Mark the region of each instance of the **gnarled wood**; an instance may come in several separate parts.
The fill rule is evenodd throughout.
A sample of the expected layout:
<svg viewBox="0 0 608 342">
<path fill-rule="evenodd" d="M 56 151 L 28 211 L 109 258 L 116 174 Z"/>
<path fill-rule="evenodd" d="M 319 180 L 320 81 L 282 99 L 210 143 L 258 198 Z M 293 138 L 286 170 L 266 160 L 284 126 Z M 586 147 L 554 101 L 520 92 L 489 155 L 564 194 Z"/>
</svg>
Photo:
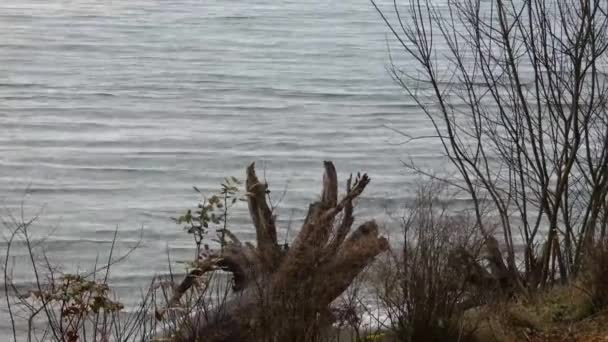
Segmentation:
<svg viewBox="0 0 608 342">
<path fill-rule="evenodd" d="M 325 171 L 323 179 L 323 189 L 321 198 L 321 202 L 324 206 L 329 207 L 335 207 L 337 203 L 338 197 L 338 184 L 337 173 L 333 163 L 325 160 L 324 165 Z"/>
<path fill-rule="evenodd" d="M 344 243 L 342 247 L 336 255 L 324 265 L 321 272 L 324 276 L 324 280 L 314 297 L 319 297 L 319 302 L 328 305 L 336 298 L 348 288 L 355 278 L 369 263 L 375 256 L 388 249 L 388 241 L 382 237 L 378 237 L 378 227 L 375 221 L 369 221 L 358 227 L 353 233 Z"/>
<path fill-rule="evenodd" d="M 352 199 L 345 204 L 340 226 L 337 228 L 335 233 L 332 239 L 329 243 L 327 249 L 328 253 L 332 254 L 336 252 L 338 247 L 343 243 L 351 228 L 354 222 L 353 209 Z M 347 181 L 346 188 L 347 193 L 351 192 L 352 178 L 352 174 Z"/>
<path fill-rule="evenodd" d="M 274 216 L 266 200 L 267 194 L 267 184 L 260 182 L 255 172 L 255 163 L 252 163 L 247 169 L 247 177 L 246 181 L 247 195 L 247 199 L 250 215 L 256 231 L 257 247 L 260 256 L 263 260 L 263 265 L 273 270 L 277 265 L 279 260 L 280 250 L 277 241 L 277 235 Z"/>
<path fill-rule="evenodd" d="M 193 278 L 212 270 L 221 268 L 232 273 L 235 279 L 234 296 L 223 308 L 224 312 L 215 314 L 212 322 L 206 314 L 196 313 L 194 320 L 196 324 L 182 327 L 177 333 L 179 341 L 194 341 L 198 340 L 223 342 L 247 340 L 268 339 L 279 341 L 309 341 L 321 315 L 329 311 L 330 305 L 352 282 L 357 275 L 380 253 L 388 248 L 388 241 L 379 235 L 378 225 L 372 220 L 361 225 L 349 236 L 353 222 L 354 200 L 361 195 L 370 180 L 366 174 L 360 175 L 352 183 L 352 177 L 347 180 L 345 196 L 338 200 L 338 179 L 334 164 L 326 160 L 324 167 L 323 185 L 320 201 L 310 205 L 308 214 L 299 233 L 290 249 L 284 253 L 278 246 L 274 214 L 266 202 L 267 186 L 256 177 L 254 163 L 247 168 L 247 185 L 249 210 L 256 231 L 257 247 L 241 243 L 231 234 L 227 234 L 233 241 L 226 246 L 223 254 L 207 257 L 196 270 L 190 273 L 176 289 L 169 305 L 176 305 L 183 294 L 193 284 Z M 335 222 L 340 214 L 341 220 Z M 273 336 L 263 335 L 269 333 Z"/>
</svg>

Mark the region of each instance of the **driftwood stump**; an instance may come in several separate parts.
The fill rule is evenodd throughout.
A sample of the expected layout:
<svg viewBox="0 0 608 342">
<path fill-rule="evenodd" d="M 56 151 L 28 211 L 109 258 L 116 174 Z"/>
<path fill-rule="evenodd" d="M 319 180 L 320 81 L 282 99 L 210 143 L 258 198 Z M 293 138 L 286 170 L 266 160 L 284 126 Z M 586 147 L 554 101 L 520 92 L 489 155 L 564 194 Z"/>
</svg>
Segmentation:
<svg viewBox="0 0 608 342">
<path fill-rule="evenodd" d="M 359 175 L 353 180 L 352 176 L 346 181 L 346 193 L 339 199 L 337 174 L 333 163 L 326 161 L 320 200 L 310 204 L 306 218 L 296 238 L 288 249 L 281 248 L 277 240 L 276 218 L 267 201 L 267 185 L 261 182 L 256 175 L 254 163 L 248 167 L 246 185 L 249 210 L 256 233 L 257 246 L 242 243 L 229 233 L 230 241 L 221 254 L 210 256 L 200 261 L 198 267 L 191 272 L 175 290 L 168 307 L 178 306 L 182 296 L 192 285 L 196 278 L 219 267 L 232 273 L 234 280 L 233 295 L 221 312 L 213 315 L 194 313 L 194 322 L 179 329 L 174 339 L 180 341 L 314 341 L 323 325 L 331 322 L 331 303 L 344 292 L 358 274 L 380 253 L 388 248 L 388 241 L 379 235 L 377 224 L 373 220 L 363 223 L 351 233 L 353 222 L 353 202 L 364 190 L 371 179 L 365 174 Z M 159 311 L 156 318 L 163 319 L 164 311 Z"/>
</svg>

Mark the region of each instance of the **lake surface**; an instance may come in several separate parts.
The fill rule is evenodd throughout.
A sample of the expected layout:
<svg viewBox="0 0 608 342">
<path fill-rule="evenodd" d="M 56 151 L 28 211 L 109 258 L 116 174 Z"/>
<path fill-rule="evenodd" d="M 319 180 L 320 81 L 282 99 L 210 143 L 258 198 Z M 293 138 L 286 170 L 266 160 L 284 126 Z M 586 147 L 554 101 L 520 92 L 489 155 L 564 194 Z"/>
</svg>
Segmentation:
<svg viewBox="0 0 608 342">
<path fill-rule="evenodd" d="M 47 237 L 44 245 L 52 259 L 70 269 L 86 269 L 99 257 L 105 257 L 117 225 L 120 238 L 117 253 L 125 252 L 143 234 L 143 244 L 126 263 L 115 267 L 112 281 L 123 292 L 135 291 L 153 275 L 167 271 L 167 251 L 177 261 L 192 257 L 192 244 L 186 233 L 169 219 L 197 203 L 193 185 L 205 192 L 217 191 L 224 176 L 244 177 L 245 166 L 256 160 L 260 175 L 264 170 L 277 199 L 287 189 L 279 208 L 281 237 L 285 239 L 289 220 L 293 237 L 308 203 L 319 196 L 323 160 L 334 160 L 343 181 L 349 172 L 367 171 L 373 180 L 359 204 L 358 218 L 377 217 L 391 229 L 385 211 L 395 212 L 411 199 L 419 178 L 406 171 L 400 160 L 410 157 L 438 165 L 436 144 L 426 142 L 398 145 L 404 139 L 384 125 L 423 134 L 429 126 L 423 114 L 391 79 L 386 69 L 389 61 L 387 43 L 393 44 L 386 28 L 368 0 L 339 1 L 213 0 L 112 0 L 3 0 L 0 4 L 0 199 L 3 216 L 10 212 L 19 217 L 22 205 L 26 216 L 41 214 L 35 230 L 38 237 Z M 243 239 L 251 239 L 253 231 L 243 209 L 238 209 L 229 225 Z M 16 268 L 15 279 L 27 282 L 26 269 Z M 24 260 L 24 249 L 15 250 L 17 264 Z"/>
</svg>

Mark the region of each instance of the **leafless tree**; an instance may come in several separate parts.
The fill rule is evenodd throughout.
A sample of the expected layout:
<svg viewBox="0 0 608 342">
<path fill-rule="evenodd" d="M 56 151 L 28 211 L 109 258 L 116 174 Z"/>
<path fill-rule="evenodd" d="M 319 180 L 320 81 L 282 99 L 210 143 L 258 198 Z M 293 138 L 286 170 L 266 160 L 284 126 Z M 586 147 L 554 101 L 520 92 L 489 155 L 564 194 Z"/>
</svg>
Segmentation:
<svg viewBox="0 0 608 342">
<path fill-rule="evenodd" d="M 606 239 L 608 178 L 608 52 L 608 0 L 412 0 L 403 5 L 394 0 L 389 8 L 371 0 L 394 36 L 402 54 L 391 53 L 391 74 L 409 96 L 414 99 L 428 118 L 442 147 L 442 151 L 457 171 L 459 184 L 471 198 L 477 218 L 478 229 L 489 238 L 488 224 L 498 224 L 505 265 L 513 283 L 521 288 L 535 288 L 549 285 L 557 280 L 566 281 L 577 276 L 591 246 L 597 241 Z M 415 62 L 416 67 L 401 68 L 397 55 Z M 495 223 L 481 218 L 495 217 Z"/>
</svg>

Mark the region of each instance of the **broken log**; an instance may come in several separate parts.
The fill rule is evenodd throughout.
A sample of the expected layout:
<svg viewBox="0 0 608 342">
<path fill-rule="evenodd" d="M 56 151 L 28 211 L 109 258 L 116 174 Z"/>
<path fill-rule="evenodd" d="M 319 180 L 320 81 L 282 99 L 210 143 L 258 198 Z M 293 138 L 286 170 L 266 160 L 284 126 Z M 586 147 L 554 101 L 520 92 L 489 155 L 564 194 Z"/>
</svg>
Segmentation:
<svg viewBox="0 0 608 342">
<path fill-rule="evenodd" d="M 344 292 L 360 272 L 379 254 L 388 249 L 388 241 L 379 235 L 378 225 L 373 221 L 364 222 L 352 233 L 354 201 L 361 195 L 371 180 L 366 174 L 358 175 L 353 182 L 352 176 L 348 179 L 344 196 L 339 199 L 337 172 L 332 162 L 325 161 L 322 190 L 319 201 L 311 204 L 302 228 L 289 249 L 285 251 L 280 248 L 277 239 L 276 217 L 267 201 L 267 186 L 257 178 L 254 163 L 246 169 L 247 198 L 250 216 L 256 232 L 256 246 L 241 243 L 235 238 L 230 241 L 222 253 L 209 256 L 198 264 L 175 289 L 168 305 L 172 307 L 178 306 L 181 298 L 192 284 L 194 278 L 221 268 L 231 273 L 235 279 L 232 296 L 219 312 L 212 315 L 194 312 L 192 320 L 178 329 L 172 337 L 177 341 L 194 341 L 203 340 L 208 342 L 251 341 L 309 341 L 314 339 L 330 309 L 332 302 Z M 157 319 L 162 320 L 165 309 L 157 312 Z"/>
</svg>

